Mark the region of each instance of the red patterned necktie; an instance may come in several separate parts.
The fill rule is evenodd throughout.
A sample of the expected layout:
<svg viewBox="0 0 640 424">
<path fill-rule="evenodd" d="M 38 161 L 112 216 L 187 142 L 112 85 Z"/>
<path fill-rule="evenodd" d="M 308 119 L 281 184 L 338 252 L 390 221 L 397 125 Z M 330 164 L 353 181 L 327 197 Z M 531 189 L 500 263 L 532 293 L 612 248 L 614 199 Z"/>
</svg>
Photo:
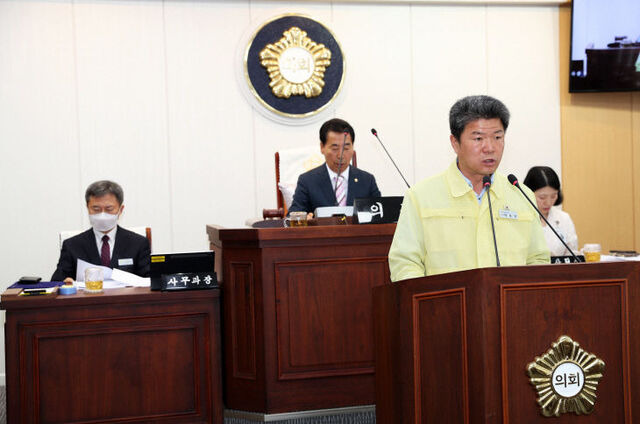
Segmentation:
<svg viewBox="0 0 640 424">
<path fill-rule="evenodd" d="M 102 238 L 103 244 L 102 242 L 101 253 L 101 261 L 103 266 L 109 267 L 111 259 L 110 256 L 109 236 L 105 234 Z"/>
<path fill-rule="evenodd" d="M 346 204 L 345 188 L 343 183 L 344 179 L 345 178 L 341 175 L 338 176 L 333 178 L 337 179 L 335 187 L 336 196 L 337 204 L 340 206 L 345 206 Z"/>
</svg>

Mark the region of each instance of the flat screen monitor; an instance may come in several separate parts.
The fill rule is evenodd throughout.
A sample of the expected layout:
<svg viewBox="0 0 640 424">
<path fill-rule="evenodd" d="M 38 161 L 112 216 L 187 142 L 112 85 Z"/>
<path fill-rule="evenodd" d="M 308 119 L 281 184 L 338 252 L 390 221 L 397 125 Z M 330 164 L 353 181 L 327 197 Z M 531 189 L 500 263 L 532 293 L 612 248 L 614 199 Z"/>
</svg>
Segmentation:
<svg viewBox="0 0 640 424">
<path fill-rule="evenodd" d="M 640 89 L 640 0 L 572 0 L 572 22 L 569 76 L 569 92 L 621 91 L 635 91 Z"/>
</svg>

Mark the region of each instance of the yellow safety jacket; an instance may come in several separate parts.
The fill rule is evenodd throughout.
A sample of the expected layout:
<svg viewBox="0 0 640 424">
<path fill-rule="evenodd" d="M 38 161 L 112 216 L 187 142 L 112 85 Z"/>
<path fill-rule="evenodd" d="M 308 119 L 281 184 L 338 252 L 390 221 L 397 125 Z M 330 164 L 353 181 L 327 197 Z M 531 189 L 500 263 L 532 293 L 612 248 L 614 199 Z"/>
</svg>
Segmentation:
<svg viewBox="0 0 640 424">
<path fill-rule="evenodd" d="M 479 204 L 475 193 L 466 181 L 454 161 L 445 172 L 421 181 L 407 191 L 389 254 L 389 263 L 392 281 L 476 268 L 497 266 L 486 192 Z M 550 262 L 550 256 L 538 215 L 516 187 L 512 186 L 504 175 L 496 173 L 490 191 L 498 250 L 501 266 L 509 266 L 531 264 L 546 264 Z M 530 199 L 535 202 L 533 193 L 526 187 L 521 185 Z"/>
</svg>

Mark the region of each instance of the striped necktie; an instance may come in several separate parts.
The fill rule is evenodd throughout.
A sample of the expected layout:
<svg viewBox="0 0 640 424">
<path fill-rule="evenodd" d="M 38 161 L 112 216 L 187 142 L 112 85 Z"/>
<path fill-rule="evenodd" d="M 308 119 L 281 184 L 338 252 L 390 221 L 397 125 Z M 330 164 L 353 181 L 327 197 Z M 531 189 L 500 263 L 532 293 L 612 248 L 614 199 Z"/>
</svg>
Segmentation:
<svg viewBox="0 0 640 424">
<path fill-rule="evenodd" d="M 335 186 L 335 191 L 337 203 L 340 206 L 346 206 L 346 190 L 344 182 L 344 176 L 340 175 L 334 178 Z"/>
</svg>

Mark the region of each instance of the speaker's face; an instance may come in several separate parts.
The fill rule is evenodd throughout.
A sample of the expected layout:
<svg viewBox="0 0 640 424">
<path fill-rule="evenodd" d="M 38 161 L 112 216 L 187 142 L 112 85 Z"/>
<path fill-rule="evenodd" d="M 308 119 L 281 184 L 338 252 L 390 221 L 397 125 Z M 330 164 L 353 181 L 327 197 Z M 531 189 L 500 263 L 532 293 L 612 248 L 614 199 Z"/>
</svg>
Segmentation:
<svg viewBox="0 0 640 424">
<path fill-rule="evenodd" d="M 322 153 L 325 157 L 326 162 L 330 169 L 339 174 L 347 168 L 353 155 L 353 143 L 350 135 L 345 133 L 329 131 L 327 134 L 326 142 L 323 146 L 320 142 Z"/>
<path fill-rule="evenodd" d="M 503 154 L 505 133 L 501 120 L 497 118 L 491 119 L 480 119 L 468 123 L 460 136 L 460 140 L 458 140 L 452 135 L 450 138 L 451 144 L 458 157 L 458 166 L 462 173 L 475 184 L 482 181 L 482 177 L 486 175 L 492 175 L 496 170 L 500 163 Z"/>
</svg>

